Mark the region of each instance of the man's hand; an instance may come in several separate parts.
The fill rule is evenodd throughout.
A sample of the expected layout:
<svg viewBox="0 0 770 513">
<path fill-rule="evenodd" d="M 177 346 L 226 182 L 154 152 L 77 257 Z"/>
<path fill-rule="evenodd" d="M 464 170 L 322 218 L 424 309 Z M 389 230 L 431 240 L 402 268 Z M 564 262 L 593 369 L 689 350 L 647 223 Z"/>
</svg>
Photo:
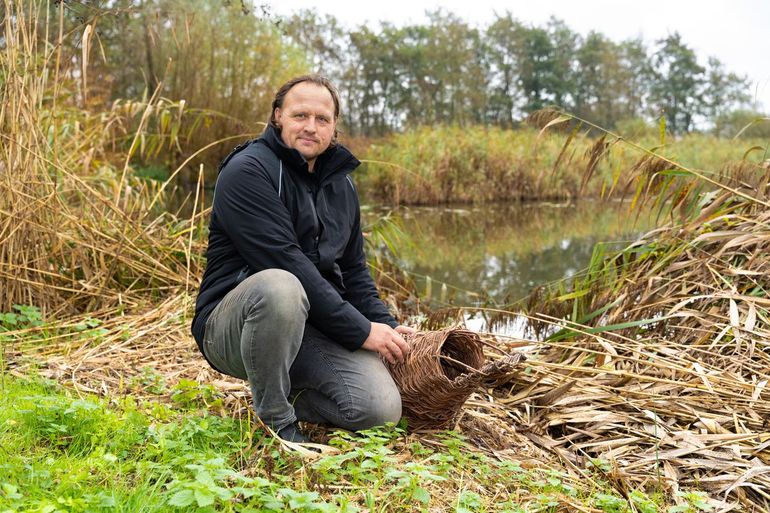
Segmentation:
<svg viewBox="0 0 770 513">
<path fill-rule="evenodd" d="M 390 363 L 403 362 L 404 357 L 409 351 L 409 347 L 399 332 L 400 328 L 413 331 L 411 328 L 400 326 L 394 329 L 385 324 L 372 322 L 369 336 L 362 345 L 363 349 L 369 350 L 377 353 L 384 358 Z M 410 333 L 408 331 L 402 333 Z"/>
</svg>

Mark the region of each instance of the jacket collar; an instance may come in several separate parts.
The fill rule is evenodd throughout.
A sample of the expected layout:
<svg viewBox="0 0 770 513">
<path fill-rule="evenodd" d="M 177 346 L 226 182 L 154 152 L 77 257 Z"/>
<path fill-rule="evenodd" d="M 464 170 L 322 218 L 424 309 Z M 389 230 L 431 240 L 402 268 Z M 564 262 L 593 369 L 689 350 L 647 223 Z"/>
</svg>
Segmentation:
<svg viewBox="0 0 770 513">
<path fill-rule="evenodd" d="M 338 144 L 329 148 L 317 157 L 314 168 L 314 173 L 320 180 L 338 172 L 350 173 L 360 165 L 360 161 L 343 145 Z M 277 129 L 269 125 L 261 138 L 276 155 L 282 161 L 293 169 L 307 173 L 308 163 L 298 150 L 289 147 L 283 142 Z"/>
</svg>

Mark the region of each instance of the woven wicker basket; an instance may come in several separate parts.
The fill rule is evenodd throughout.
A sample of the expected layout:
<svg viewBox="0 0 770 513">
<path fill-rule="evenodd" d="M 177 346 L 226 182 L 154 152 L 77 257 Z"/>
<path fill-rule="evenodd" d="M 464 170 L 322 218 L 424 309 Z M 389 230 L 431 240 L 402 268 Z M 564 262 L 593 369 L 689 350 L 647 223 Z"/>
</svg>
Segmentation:
<svg viewBox="0 0 770 513">
<path fill-rule="evenodd" d="M 462 406 L 473 391 L 481 384 L 500 380 L 511 373 L 524 357 L 519 353 L 514 353 L 485 365 L 482 341 L 476 333 L 462 329 L 448 329 L 438 331 L 420 332 L 406 338 L 411 350 L 403 362 L 387 366 L 401 393 L 403 409 L 410 430 L 429 429 L 448 429 L 453 427 Z"/>
</svg>

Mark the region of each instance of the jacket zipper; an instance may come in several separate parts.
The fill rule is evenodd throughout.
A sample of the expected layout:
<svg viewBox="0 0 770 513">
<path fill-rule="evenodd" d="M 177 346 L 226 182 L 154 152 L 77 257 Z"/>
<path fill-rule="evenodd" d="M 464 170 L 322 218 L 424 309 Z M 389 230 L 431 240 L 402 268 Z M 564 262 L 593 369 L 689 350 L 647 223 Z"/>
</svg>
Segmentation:
<svg viewBox="0 0 770 513">
<path fill-rule="evenodd" d="M 320 237 L 320 223 L 317 212 L 316 203 L 317 193 L 314 193 L 310 186 L 307 190 L 311 199 L 310 203 L 312 211 L 314 224 L 313 234 L 314 240 L 314 245 L 315 249 L 318 249 Z"/>
</svg>

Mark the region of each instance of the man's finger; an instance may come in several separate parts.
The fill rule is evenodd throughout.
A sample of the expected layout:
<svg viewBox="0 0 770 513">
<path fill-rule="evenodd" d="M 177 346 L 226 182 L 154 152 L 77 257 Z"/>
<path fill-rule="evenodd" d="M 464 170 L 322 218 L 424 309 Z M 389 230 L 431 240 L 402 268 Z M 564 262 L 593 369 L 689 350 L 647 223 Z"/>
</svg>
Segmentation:
<svg viewBox="0 0 770 513">
<path fill-rule="evenodd" d="M 396 362 L 393 355 L 389 348 L 387 343 L 383 343 L 378 347 L 377 353 L 390 364 L 395 364 Z"/>
<path fill-rule="evenodd" d="M 388 344 L 388 348 L 393 356 L 396 358 L 398 362 L 403 362 L 404 358 L 404 353 L 399 345 L 397 341 L 394 340 L 392 344 Z"/>
<path fill-rule="evenodd" d="M 410 351 L 410 347 L 408 343 L 400 336 L 394 338 L 394 340 L 396 344 L 404 355 L 408 354 Z"/>
<path fill-rule="evenodd" d="M 412 327 L 408 326 L 400 325 L 395 328 L 397 332 L 403 335 L 412 335 L 416 333 L 416 329 Z"/>
</svg>

